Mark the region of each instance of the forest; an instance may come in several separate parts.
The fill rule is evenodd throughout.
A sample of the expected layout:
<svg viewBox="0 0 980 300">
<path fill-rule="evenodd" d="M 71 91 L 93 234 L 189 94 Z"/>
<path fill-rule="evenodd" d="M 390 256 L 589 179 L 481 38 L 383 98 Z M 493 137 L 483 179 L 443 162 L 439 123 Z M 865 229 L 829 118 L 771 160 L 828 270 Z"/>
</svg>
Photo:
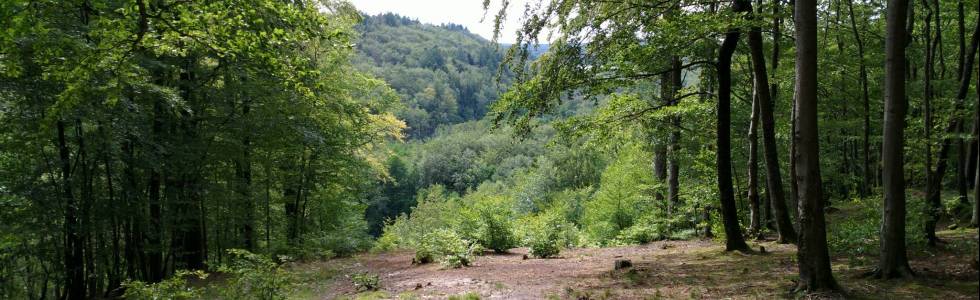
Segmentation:
<svg viewBox="0 0 980 300">
<path fill-rule="evenodd" d="M 980 144 L 980 0 L 482 0 L 469 5 L 495 33 L 484 37 L 457 23 L 432 24 L 398 13 L 368 14 L 347 0 L 0 0 L 0 299 L 840 299 L 976 299 L 980 293 Z M 436 0 L 416 4 L 438 11 Z"/>
</svg>

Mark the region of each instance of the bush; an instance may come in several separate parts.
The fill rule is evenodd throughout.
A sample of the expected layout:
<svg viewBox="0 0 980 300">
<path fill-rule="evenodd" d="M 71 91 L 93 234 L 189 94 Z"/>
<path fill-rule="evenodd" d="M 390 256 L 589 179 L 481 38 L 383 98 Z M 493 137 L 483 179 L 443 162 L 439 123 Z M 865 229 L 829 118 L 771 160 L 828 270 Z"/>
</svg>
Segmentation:
<svg viewBox="0 0 980 300">
<path fill-rule="evenodd" d="M 600 186 L 594 197 L 585 203 L 583 213 L 582 227 L 591 244 L 600 245 L 606 245 L 614 241 L 619 235 L 621 231 L 635 225 L 640 217 L 654 210 L 654 201 L 651 196 L 654 181 L 650 171 L 635 166 L 647 164 L 651 159 L 651 155 L 636 144 L 628 144 L 618 151 L 616 160 L 603 172 Z"/>
<path fill-rule="evenodd" d="M 268 257 L 239 249 L 228 249 L 228 253 L 232 256 L 232 264 L 219 267 L 219 271 L 232 275 L 221 294 L 228 299 L 259 299 L 263 300 L 286 299 L 288 289 L 293 285 L 293 279 L 289 272 L 283 270 L 281 266 Z M 281 257 L 281 262 L 289 258 Z"/>
<path fill-rule="evenodd" d="M 553 209 L 530 218 L 527 221 L 525 232 L 524 242 L 532 256 L 540 258 L 545 258 L 557 255 L 562 249 L 575 244 L 577 239 L 577 233 L 574 226 L 563 218 L 560 210 Z"/>
<path fill-rule="evenodd" d="M 415 263 L 426 263 L 434 261 L 438 261 L 444 266 L 450 268 L 457 268 L 470 265 L 472 254 L 472 248 L 471 243 L 459 237 L 459 235 L 452 231 L 447 229 L 438 229 L 424 236 L 421 244 L 416 248 Z"/>
<path fill-rule="evenodd" d="M 384 251 L 396 249 L 414 249 L 418 250 L 426 234 L 431 233 L 434 229 L 449 228 L 457 222 L 457 215 L 448 213 L 462 211 L 457 196 L 440 185 L 434 185 L 426 189 L 420 190 L 417 196 L 417 204 L 412 210 L 410 215 L 403 214 L 391 221 L 387 222 L 383 229 L 382 235 L 372 250 L 377 251 Z"/>
<path fill-rule="evenodd" d="M 498 253 L 502 253 L 516 246 L 516 240 L 513 233 L 510 210 L 501 202 L 507 198 L 499 197 L 493 197 L 494 199 L 484 199 L 476 204 L 480 222 L 477 236 L 477 240 L 481 245 Z"/>
<path fill-rule="evenodd" d="M 380 289 L 380 280 L 378 275 L 367 273 L 357 273 L 352 275 L 351 279 L 355 287 L 359 291 L 374 291 Z"/>
<path fill-rule="evenodd" d="M 662 240 L 666 238 L 665 230 L 658 224 L 653 223 L 653 224 L 644 222 L 640 224 L 636 224 L 619 232 L 616 238 L 610 243 L 614 245 L 626 245 L 645 244 L 654 241 Z"/>
<path fill-rule="evenodd" d="M 139 281 L 127 281 L 122 284 L 125 290 L 123 298 L 128 299 L 140 300 L 171 299 L 177 300 L 188 299 L 196 299 L 201 298 L 201 290 L 187 285 L 187 277 L 194 276 L 204 280 L 208 275 L 202 271 L 189 272 L 191 271 L 179 270 L 173 276 L 158 283 L 150 284 Z"/>
</svg>

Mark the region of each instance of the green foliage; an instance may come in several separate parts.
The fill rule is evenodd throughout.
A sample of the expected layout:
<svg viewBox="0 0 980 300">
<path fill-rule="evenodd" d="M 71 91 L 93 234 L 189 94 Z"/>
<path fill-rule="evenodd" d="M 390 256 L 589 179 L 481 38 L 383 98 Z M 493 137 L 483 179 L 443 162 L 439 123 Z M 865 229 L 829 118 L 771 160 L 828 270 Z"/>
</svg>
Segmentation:
<svg viewBox="0 0 980 300">
<path fill-rule="evenodd" d="M 475 210 L 479 216 L 480 224 L 478 233 L 477 242 L 484 247 L 499 253 L 505 252 L 516 245 L 516 241 L 513 233 L 512 216 L 511 210 L 506 204 L 507 198 L 498 196 L 486 196 L 491 199 L 477 202 Z"/>
<path fill-rule="evenodd" d="M 523 226 L 524 243 L 529 249 L 530 254 L 535 257 L 544 258 L 555 256 L 564 248 L 576 245 L 578 241 L 578 232 L 576 227 L 567 220 L 560 209 L 551 209 L 543 213 L 525 218 Z"/>
<path fill-rule="evenodd" d="M 380 281 L 379 276 L 375 274 L 365 273 L 356 273 L 351 275 L 351 280 L 358 291 L 377 291 L 380 287 Z"/>
<path fill-rule="evenodd" d="M 355 62 L 358 68 L 382 78 L 396 90 L 404 105 L 397 112 L 399 119 L 405 120 L 409 126 L 408 137 L 423 138 L 432 135 L 441 126 L 479 119 L 486 113 L 488 103 L 496 99 L 500 89 L 495 78 L 502 55 L 494 44 L 468 31 L 461 26 L 453 24 L 436 25 L 424 24 L 409 18 L 388 13 L 374 16 L 366 16 L 357 29 L 361 34 L 357 47 L 359 54 Z"/>
<path fill-rule="evenodd" d="M 480 295 L 478 293 L 472 292 L 467 292 L 467 293 L 459 295 L 452 295 L 447 298 L 450 300 L 478 300 L 482 299 Z"/>
<path fill-rule="evenodd" d="M 849 258 L 851 264 L 867 264 L 871 262 L 865 259 L 876 257 L 881 249 L 879 239 L 882 205 L 882 201 L 880 197 L 856 198 L 840 204 L 840 211 L 829 215 L 828 225 L 828 245 L 831 253 Z M 921 233 L 921 227 L 925 220 L 924 201 L 921 197 L 910 197 L 907 203 L 906 234 L 906 245 L 908 252 L 923 250 L 926 245 L 925 237 Z"/>
<path fill-rule="evenodd" d="M 590 243 L 600 245 L 607 244 L 618 236 L 621 231 L 634 225 L 642 215 L 650 213 L 654 209 L 652 195 L 649 190 L 653 182 L 652 172 L 644 168 L 635 168 L 639 165 L 648 165 L 652 160 L 651 155 L 636 144 L 628 144 L 620 149 L 617 159 L 603 172 L 601 184 L 593 199 L 585 203 L 585 207 L 582 222 L 583 230 Z"/>
<path fill-rule="evenodd" d="M 202 280 L 209 276 L 202 271 L 195 271 L 193 272 L 182 270 L 176 272 L 173 276 L 160 282 L 151 284 L 140 281 L 126 281 L 121 286 L 126 290 L 122 298 L 134 300 L 160 300 L 167 299 L 178 300 L 197 299 L 201 297 L 201 290 L 188 285 L 188 278 L 192 276 Z"/>
<path fill-rule="evenodd" d="M 416 250 L 415 261 L 418 263 L 425 263 L 433 261 L 437 261 L 446 268 L 458 268 L 470 265 L 473 253 L 472 243 L 463 239 L 453 231 L 446 229 L 438 229 L 423 236 L 421 243 Z"/>
<path fill-rule="evenodd" d="M 231 264 L 219 267 L 220 272 L 232 275 L 220 290 L 222 297 L 229 299 L 248 299 L 265 300 L 286 299 L 294 282 L 293 274 L 283 269 L 280 264 L 265 256 L 238 249 L 227 249 L 228 254 L 233 258 Z M 279 257 L 284 262 L 288 257 Z"/>
</svg>

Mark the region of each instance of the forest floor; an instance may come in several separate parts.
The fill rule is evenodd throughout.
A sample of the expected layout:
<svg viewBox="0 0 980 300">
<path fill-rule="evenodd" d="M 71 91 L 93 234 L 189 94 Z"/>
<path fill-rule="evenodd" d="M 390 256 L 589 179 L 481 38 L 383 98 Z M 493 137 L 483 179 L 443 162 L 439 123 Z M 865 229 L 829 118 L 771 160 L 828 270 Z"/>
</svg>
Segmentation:
<svg viewBox="0 0 980 300">
<path fill-rule="evenodd" d="M 394 252 L 364 255 L 297 266 L 305 273 L 334 274 L 309 282 L 298 298 L 327 299 L 657 299 L 717 299 L 724 298 L 757 299 L 792 298 L 798 296 L 791 292 L 798 277 L 795 246 L 778 244 L 773 241 L 749 241 L 756 253 L 724 252 L 720 241 L 694 240 L 690 241 L 662 241 L 627 247 L 575 249 L 563 251 L 558 258 L 542 259 L 524 259 L 527 249 L 518 247 L 505 254 L 492 254 L 476 257 L 471 266 L 457 269 L 444 269 L 437 264 L 411 265 L 413 252 Z M 836 278 L 849 299 L 978 299 L 978 273 L 971 265 L 971 258 L 976 248 L 977 229 L 960 229 L 940 232 L 940 237 L 948 242 L 935 249 L 911 255 L 911 264 L 918 276 L 912 280 L 882 281 L 863 277 L 871 268 L 874 259 L 857 260 L 853 257 L 835 257 L 833 267 Z M 357 292 L 349 276 L 355 273 L 368 273 L 379 275 L 381 289 L 373 292 Z M 614 271 L 614 262 L 621 259 L 631 260 L 633 268 Z"/>
</svg>

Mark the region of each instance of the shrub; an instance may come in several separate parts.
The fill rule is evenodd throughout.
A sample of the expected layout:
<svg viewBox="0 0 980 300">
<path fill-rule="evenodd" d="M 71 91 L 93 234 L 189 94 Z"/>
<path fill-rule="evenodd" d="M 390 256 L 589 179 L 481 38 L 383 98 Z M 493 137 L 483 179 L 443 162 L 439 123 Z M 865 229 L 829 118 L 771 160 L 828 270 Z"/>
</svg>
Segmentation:
<svg viewBox="0 0 980 300">
<path fill-rule="evenodd" d="M 438 229 L 424 236 L 421 244 L 416 248 L 416 263 L 427 263 L 434 260 L 439 262 L 444 266 L 450 268 L 457 268 L 469 265 L 471 261 L 472 251 L 471 243 L 459 237 L 459 235 L 452 231 L 447 229 Z"/>
<path fill-rule="evenodd" d="M 506 252 L 507 250 L 516 246 L 516 241 L 513 233 L 512 224 L 510 220 L 511 216 L 510 210 L 499 201 L 495 201 L 487 199 L 476 204 L 480 222 L 477 236 L 477 240 L 481 245 L 498 253 Z M 502 197 L 496 197 L 494 198 L 505 199 Z"/>
<path fill-rule="evenodd" d="M 293 282 L 293 277 L 278 264 L 268 257 L 239 249 L 228 249 L 228 253 L 232 256 L 232 264 L 219 267 L 220 272 L 232 275 L 226 286 L 221 292 L 226 299 L 260 299 L 265 300 L 286 299 L 287 293 Z M 280 260 L 287 260 L 287 257 L 281 257 Z"/>
<path fill-rule="evenodd" d="M 125 289 L 123 298 L 128 299 L 141 300 L 172 299 L 176 300 L 189 299 L 197 299 L 201 297 L 201 290 L 187 285 L 187 277 L 194 276 L 204 280 L 208 275 L 202 271 L 189 271 L 181 270 L 176 272 L 173 276 L 160 282 L 151 284 L 139 281 L 127 281 L 122 284 Z"/>
<path fill-rule="evenodd" d="M 524 242 L 529 249 L 530 254 L 535 257 L 545 258 L 557 255 L 563 248 L 573 245 L 576 241 L 577 233 L 574 226 L 563 218 L 562 211 L 553 209 L 530 218 L 526 221 L 526 226 Z"/>
<path fill-rule="evenodd" d="M 636 224 L 619 232 L 616 238 L 610 243 L 616 245 L 624 245 L 645 244 L 653 241 L 662 240 L 666 238 L 665 232 L 659 224 L 642 223 L 640 224 Z"/>
<path fill-rule="evenodd" d="M 595 197 L 585 203 L 583 214 L 582 226 L 591 244 L 606 245 L 613 241 L 618 236 L 620 231 L 633 226 L 640 216 L 654 210 L 651 190 L 654 186 L 651 172 L 635 166 L 647 164 L 651 159 L 650 155 L 637 144 L 628 144 L 618 151 L 616 160 L 603 172 L 599 189 L 595 192 Z"/>
<path fill-rule="evenodd" d="M 380 289 L 380 280 L 378 275 L 367 273 L 357 273 L 352 275 L 351 279 L 355 287 L 359 291 L 374 291 Z"/>
<path fill-rule="evenodd" d="M 418 250 L 423 241 L 425 235 L 436 229 L 449 228 L 457 222 L 457 215 L 448 213 L 461 211 L 457 195 L 449 192 L 441 185 L 434 185 L 426 189 L 420 190 L 417 196 L 417 204 L 412 210 L 410 215 L 403 214 L 391 221 L 387 222 L 383 229 L 382 235 L 372 250 L 377 251 L 384 251 L 396 249 L 414 249 Z"/>
</svg>

